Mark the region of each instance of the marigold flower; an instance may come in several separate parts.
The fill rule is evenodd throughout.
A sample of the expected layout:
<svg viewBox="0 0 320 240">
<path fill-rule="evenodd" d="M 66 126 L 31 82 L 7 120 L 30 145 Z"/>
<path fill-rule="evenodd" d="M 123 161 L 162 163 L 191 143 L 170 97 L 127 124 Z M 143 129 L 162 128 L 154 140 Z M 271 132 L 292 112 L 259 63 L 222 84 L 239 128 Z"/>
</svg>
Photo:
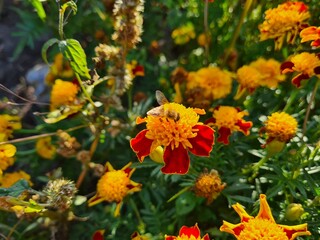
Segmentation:
<svg viewBox="0 0 320 240">
<path fill-rule="evenodd" d="M 237 76 L 236 80 L 238 81 L 239 85 L 236 95 L 234 98 L 239 99 L 247 90 L 250 94 L 251 93 L 258 87 L 259 87 L 263 76 L 262 76 L 261 72 L 254 67 L 249 65 L 245 65 L 243 66 L 237 70 Z"/>
<path fill-rule="evenodd" d="M 72 83 L 73 82 L 63 81 L 59 79 L 57 80 L 56 80 L 53 86 L 51 93 L 50 106 L 50 110 L 52 111 L 59 108 L 60 107 L 66 105 L 73 105 L 75 104 L 76 96 L 79 90 L 78 86 Z"/>
<path fill-rule="evenodd" d="M 89 207 L 97 204 L 103 201 L 112 202 L 116 202 L 117 206 L 114 215 L 118 217 L 121 208 L 123 199 L 129 194 L 140 191 L 141 189 L 141 184 L 133 181 L 130 178 L 135 170 L 130 168 L 131 162 L 126 165 L 120 170 L 115 170 L 109 162 L 107 162 L 105 168 L 105 173 L 100 179 L 97 184 L 97 191 L 96 195 L 89 199 L 88 203 Z"/>
<path fill-rule="evenodd" d="M 281 63 L 277 61 L 274 59 L 269 59 L 267 60 L 263 58 L 260 58 L 255 61 L 249 64 L 253 67 L 259 71 L 261 75 L 261 79 L 260 80 L 259 85 L 264 86 L 266 86 L 270 88 L 276 88 L 278 84 L 279 83 L 285 80 L 285 76 L 281 74 L 280 69 Z"/>
<path fill-rule="evenodd" d="M 304 80 L 308 79 L 315 75 L 320 74 L 320 56 L 313 53 L 303 52 L 294 56 L 289 59 L 290 60 L 285 62 L 281 65 L 281 69 L 282 73 L 294 72 L 298 72 L 298 76 L 297 74 L 292 80 L 292 83 L 297 87 L 301 87 L 301 81 Z"/>
<path fill-rule="evenodd" d="M 46 137 L 38 139 L 36 143 L 36 150 L 39 155 L 43 158 L 48 159 L 52 159 L 54 156 L 56 152 L 56 146 L 52 145 L 51 142 L 51 137 L 49 136 L 50 137 Z"/>
<path fill-rule="evenodd" d="M 225 188 L 226 184 L 227 183 L 222 183 L 222 182 L 218 173 L 216 170 L 212 169 L 209 174 L 206 170 L 205 172 L 200 174 L 195 183 L 194 188 L 193 188 L 196 195 L 207 199 L 207 204 L 211 204 L 220 194 L 223 189 Z"/>
<path fill-rule="evenodd" d="M 311 26 L 304 29 L 300 32 L 301 42 L 302 43 L 309 41 L 313 41 L 311 43 L 311 46 L 316 47 L 320 47 L 320 27 Z"/>
<path fill-rule="evenodd" d="M 192 227 L 182 226 L 179 232 L 179 236 L 169 236 L 165 235 L 165 240 L 210 240 L 209 236 L 210 235 L 206 234 L 201 238 L 200 234 L 200 230 L 197 224 L 197 223 Z"/>
<path fill-rule="evenodd" d="M 4 171 L 5 170 L 10 166 L 13 165 L 13 164 L 15 160 L 14 156 L 16 152 L 16 148 L 14 145 L 10 144 L 2 144 L 4 145 L 0 145 L 0 169 Z"/>
<path fill-rule="evenodd" d="M 284 112 L 276 112 L 271 114 L 265 122 L 265 126 L 260 130 L 266 132 L 267 136 L 267 140 L 266 145 L 274 140 L 285 143 L 291 140 L 296 134 L 297 130 L 297 126 L 298 124 L 295 118 Z"/>
<path fill-rule="evenodd" d="M 279 5 L 277 8 L 269 9 L 265 12 L 265 21 L 259 25 L 260 35 L 260 41 L 263 41 L 267 39 L 275 39 L 275 49 L 277 50 L 281 49 L 282 45 L 286 36 L 287 42 L 292 44 L 301 29 L 306 25 L 306 21 L 310 18 L 310 14 L 308 10 L 308 6 L 301 2 L 289 2 L 289 1 Z"/>
<path fill-rule="evenodd" d="M 188 172 L 190 161 L 188 154 L 188 151 L 199 156 L 209 156 L 214 142 L 214 130 L 209 127 L 199 122 L 199 114 L 205 114 L 204 110 L 193 108 L 187 108 L 180 104 L 174 103 L 166 103 L 149 111 L 147 117 L 137 119 L 138 124 L 146 122 L 146 129 L 137 134 L 135 138 L 131 139 L 130 143 L 131 147 L 136 154 L 140 162 L 142 162 L 146 156 L 150 155 L 158 146 L 164 146 L 164 167 L 162 167 L 161 171 L 166 174 L 184 174 Z"/>
<path fill-rule="evenodd" d="M 31 181 L 31 176 L 25 172 L 21 170 L 20 171 L 9 173 L 4 173 L 1 180 L 0 181 L 0 186 L 5 188 L 9 188 L 10 187 L 20 180 L 20 179 L 24 179 L 28 182 L 31 187 L 33 184 Z"/>
<path fill-rule="evenodd" d="M 238 203 L 232 206 L 239 216 L 240 216 L 241 222 L 237 224 L 233 224 L 225 221 L 223 221 L 223 225 L 220 227 L 220 231 L 226 232 L 232 234 L 239 240 L 248 240 L 265 239 L 288 240 L 293 240 L 299 236 L 308 235 L 312 235 L 307 229 L 307 224 L 302 224 L 293 226 L 281 225 L 276 223 L 274 219 L 270 208 L 266 199 L 266 195 L 260 193 L 260 209 L 258 215 L 255 217 L 249 215 L 242 206 Z"/>
<path fill-rule="evenodd" d="M 182 45 L 188 43 L 190 40 L 195 38 L 196 34 L 195 35 L 194 25 L 190 22 L 189 22 L 185 24 L 176 29 L 174 29 L 171 35 L 176 45 Z"/>
<path fill-rule="evenodd" d="M 16 116 L 12 116 L 7 114 L 3 114 L 1 115 L 0 116 L 0 142 L 9 140 L 7 139 L 13 136 L 12 135 L 12 134 L 14 130 L 21 129 L 21 122 L 20 117 Z"/>
<path fill-rule="evenodd" d="M 246 121 L 242 118 L 247 115 L 248 115 L 248 112 L 244 111 L 242 111 L 238 108 L 233 107 L 229 106 L 219 106 L 213 110 L 213 117 L 207 120 L 206 123 L 215 127 L 218 129 L 219 136 L 217 140 L 217 141 L 225 144 L 229 144 L 229 136 L 233 133 L 231 132 L 239 131 L 246 135 L 246 136 L 249 135 L 250 131 L 249 131 L 252 126 L 252 122 L 250 121 Z"/>
<path fill-rule="evenodd" d="M 203 89 L 202 96 L 206 99 L 215 100 L 226 97 L 231 91 L 232 85 L 232 75 L 228 72 L 221 69 L 217 67 L 208 67 L 206 68 L 202 68 L 195 72 L 190 72 L 188 76 L 187 90 L 190 90 L 199 87 Z"/>
</svg>

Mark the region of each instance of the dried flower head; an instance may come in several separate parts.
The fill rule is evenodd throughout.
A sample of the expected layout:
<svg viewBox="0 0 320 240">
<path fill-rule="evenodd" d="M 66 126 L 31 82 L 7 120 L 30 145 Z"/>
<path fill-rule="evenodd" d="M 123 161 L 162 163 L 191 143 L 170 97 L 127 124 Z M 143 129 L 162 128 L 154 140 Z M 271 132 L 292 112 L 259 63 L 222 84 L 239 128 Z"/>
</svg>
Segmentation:
<svg viewBox="0 0 320 240">
<path fill-rule="evenodd" d="M 238 214 L 240 216 L 241 222 L 237 224 L 233 224 L 225 221 L 223 221 L 223 225 L 220 227 L 220 231 L 226 232 L 231 234 L 235 236 L 239 240 L 248 240 L 265 239 L 288 240 L 292 240 L 297 238 L 298 236 L 311 235 L 311 234 L 307 229 L 307 224 L 302 224 L 293 226 L 281 225 L 276 223 L 274 219 L 270 208 L 266 199 L 266 195 L 260 193 L 260 211 L 256 217 L 250 216 L 245 210 L 239 203 L 232 205 L 234 209 Z"/>
<path fill-rule="evenodd" d="M 259 25 L 260 35 L 260 40 L 263 41 L 267 39 L 275 39 L 275 49 L 277 50 L 281 49 L 283 43 L 286 37 L 288 43 L 294 43 L 296 37 L 301 29 L 303 29 L 306 25 L 306 21 L 310 18 L 310 14 L 308 10 L 308 6 L 301 2 L 293 2 L 289 1 L 279 5 L 277 8 L 269 9 L 265 12 L 265 21 Z"/>
<path fill-rule="evenodd" d="M 43 190 L 47 197 L 47 203 L 52 207 L 60 211 L 64 211 L 68 210 L 73 202 L 74 197 L 77 191 L 77 189 L 73 181 L 68 180 L 64 179 L 55 179 L 57 180 L 53 180 L 49 181 Z"/>
<path fill-rule="evenodd" d="M 226 184 L 227 183 L 222 183 L 222 182 L 218 173 L 216 170 L 212 169 L 209 173 L 206 170 L 205 172 L 200 174 L 195 183 L 193 189 L 196 195 L 207 199 L 207 204 L 211 204 L 220 194 L 223 189 L 225 188 Z"/>
<path fill-rule="evenodd" d="M 67 132 L 60 130 L 59 129 L 58 134 L 59 139 L 57 153 L 63 156 L 64 157 L 69 158 L 74 156 L 77 154 L 78 150 L 81 146 L 80 144 L 75 137 L 71 137 Z"/>
</svg>

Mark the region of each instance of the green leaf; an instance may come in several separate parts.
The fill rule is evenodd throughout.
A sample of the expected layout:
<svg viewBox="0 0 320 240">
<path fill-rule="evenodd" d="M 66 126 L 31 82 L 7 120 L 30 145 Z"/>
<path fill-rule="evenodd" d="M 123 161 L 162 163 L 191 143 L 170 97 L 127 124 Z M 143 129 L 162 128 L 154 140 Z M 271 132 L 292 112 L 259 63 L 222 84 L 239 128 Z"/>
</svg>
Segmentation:
<svg viewBox="0 0 320 240">
<path fill-rule="evenodd" d="M 60 42 L 59 41 L 59 40 L 55 38 L 51 38 L 53 39 L 49 39 L 43 46 L 41 51 L 43 60 L 48 64 L 49 64 L 47 58 L 47 50 L 53 45 Z"/>
<path fill-rule="evenodd" d="M 185 215 L 191 212 L 196 206 L 195 196 L 190 192 L 187 192 L 183 194 L 176 200 L 176 214 L 180 216 Z"/>
<path fill-rule="evenodd" d="M 61 8 L 63 12 L 68 8 L 70 7 L 72 10 L 74 15 L 75 14 L 77 13 L 77 7 L 76 3 L 72 0 L 70 1 L 69 1 L 63 4 Z"/>
<path fill-rule="evenodd" d="M 29 0 L 29 1 L 33 6 L 35 8 L 40 19 L 43 21 L 46 19 L 46 14 L 40 0 Z"/>
<path fill-rule="evenodd" d="M 67 40 L 59 42 L 59 47 L 64 56 L 70 61 L 71 68 L 80 76 L 80 78 L 84 80 L 91 79 L 91 77 L 88 70 L 86 58 L 86 55 L 83 49 L 78 41 L 74 39 L 67 39 Z"/>
<path fill-rule="evenodd" d="M 21 179 L 9 188 L 0 188 L 0 196 L 8 196 L 17 197 L 23 192 L 26 190 L 27 190 L 31 189 L 27 181 L 23 179 Z"/>
</svg>

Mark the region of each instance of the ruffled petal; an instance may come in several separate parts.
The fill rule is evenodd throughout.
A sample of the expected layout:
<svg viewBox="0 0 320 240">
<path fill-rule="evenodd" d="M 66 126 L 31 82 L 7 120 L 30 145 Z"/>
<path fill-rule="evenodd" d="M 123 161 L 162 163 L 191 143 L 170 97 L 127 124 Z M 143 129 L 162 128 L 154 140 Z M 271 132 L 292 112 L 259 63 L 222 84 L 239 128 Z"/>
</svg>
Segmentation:
<svg viewBox="0 0 320 240">
<path fill-rule="evenodd" d="M 307 223 L 293 226 L 281 225 L 279 223 L 279 226 L 283 228 L 284 232 L 286 233 L 289 240 L 291 240 L 295 239 L 299 236 L 306 236 L 311 235 L 311 231 L 310 233 L 307 229 Z"/>
<path fill-rule="evenodd" d="M 304 80 L 308 79 L 311 77 L 307 74 L 301 74 L 303 73 L 299 74 L 292 79 L 292 83 L 298 88 L 301 86 L 301 81 Z"/>
<path fill-rule="evenodd" d="M 241 119 L 235 124 L 240 127 L 241 132 L 245 134 L 245 135 L 249 135 L 249 131 L 252 126 L 252 122 L 248 121 L 250 122 L 245 121 Z"/>
<path fill-rule="evenodd" d="M 290 61 L 288 61 L 283 63 L 282 63 L 280 67 L 280 70 L 282 74 L 290 72 L 293 72 L 294 63 Z"/>
<path fill-rule="evenodd" d="M 174 148 L 173 151 L 170 146 L 165 148 L 164 154 L 164 158 L 165 166 L 161 168 L 161 171 L 165 174 L 185 174 L 188 172 L 190 161 L 187 150 L 184 148 L 182 144 L 179 144 L 178 148 Z"/>
<path fill-rule="evenodd" d="M 144 161 L 144 157 L 148 156 L 150 153 L 151 146 L 153 142 L 154 141 L 147 138 L 145 136 L 148 131 L 148 129 L 146 129 L 138 133 L 136 137 L 130 140 L 130 145 L 133 150 L 136 154 L 140 162 Z"/>
<path fill-rule="evenodd" d="M 214 131 L 211 127 L 204 125 L 196 125 L 192 128 L 194 129 L 198 129 L 196 137 L 188 139 L 192 146 L 192 148 L 188 148 L 189 151 L 195 155 L 200 156 L 209 156 L 214 144 Z"/>
<path fill-rule="evenodd" d="M 230 129 L 225 127 L 221 127 L 221 129 L 220 127 L 218 131 L 219 135 L 219 136 L 217 140 L 218 142 L 226 144 L 226 145 L 229 144 L 229 136 L 231 135 L 231 131 Z"/>
<path fill-rule="evenodd" d="M 260 194 L 260 208 L 259 213 L 258 213 L 256 218 L 266 219 L 271 221 L 274 222 L 276 221 L 274 219 L 272 213 L 266 198 L 266 195 L 262 194 Z"/>
<path fill-rule="evenodd" d="M 192 227 L 182 226 L 179 232 L 179 236 L 186 235 L 190 238 L 192 236 L 193 236 L 197 239 L 199 236 L 200 238 L 200 230 L 197 225 L 196 223 L 195 226 Z"/>
</svg>

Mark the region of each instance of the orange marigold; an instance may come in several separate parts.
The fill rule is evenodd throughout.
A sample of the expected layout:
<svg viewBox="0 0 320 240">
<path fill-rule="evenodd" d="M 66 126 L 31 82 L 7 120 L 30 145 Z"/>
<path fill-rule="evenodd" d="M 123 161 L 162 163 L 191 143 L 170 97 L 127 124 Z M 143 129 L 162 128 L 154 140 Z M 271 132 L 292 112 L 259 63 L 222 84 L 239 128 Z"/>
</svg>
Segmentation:
<svg viewBox="0 0 320 240">
<path fill-rule="evenodd" d="M 265 12 L 265 21 L 259 25 L 260 35 L 260 40 L 263 41 L 267 39 L 275 39 L 275 49 L 277 50 L 281 49 L 283 43 L 285 38 L 287 38 L 287 42 L 292 44 L 295 40 L 296 36 L 298 35 L 300 30 L 304 28 L 306 24 L 306 21 L 310 18 L 310 14 L 308 10 L 308 6 L 301 2 L 289 2 L 289 1 L 279 5 L 277 8 L 269 9 Z"/>
<path fill-rule="evenodd" d="M 252 122 L 248 121 L 244 121 L 243 117 L 249 114 L 245 111 L 242 111 L 238 108 L 233 107 L 229 106 L 218 106 L 220 107 L 216 107 L 213 111 L 213 117 L 207 120 L 206 123 L 215 127 L 218 129 L 219 136 L 217 140 L 217 141 L 225 144 L 229 144 L 229 136 L 233 133 L 231 132 L 239 131 L 246 135 L 246 136 L 250 134 L 250 129 L 252 126 Z"/>
<path fill-rule="evenodd" d="M 102 202 L 102 201 L 113 202 L 117 203 L 116 211 L 115 209 L 114 215 L 117 216 L 119 215 L 123 200 L 127 195 L 141 190 L 141 184 L 134 182 L 130 178 L 135 170 L 130 168 L 131 162 L 126 165 L 120 170 L 115 170 L 109 162 L 107 162 L 105 168 L 105 173 L 100 179 L 97 184 L 97 194 L 90 199 L 89 198 L 88 205 L 92 206 Z"/>
<path fill-rule="evenodd" d="M 209 236 L 210 235 L 206 234 L 201 238 L 200 234 L 200 230 L 197 224 L 196 224 L 192 227 L 182 226 L 179 232 L 179 236 L 171 236 L 165 235 L 165 240 L 210 240 Z"/>
<path fill-rule="evenodd" d="M 78 86 L 68 81 L 63 81 L 59 79 L 57 80 L 56 80 L 54 84 L 51 92 L 50 107 L 51 111 L 57 109 L 62 106 L 67 105 L 71 105 L 75 104 L 76 98 L 76 96 L 79 90 Z"/>
<path fill-rule="evenodd" d="M 266 195 L 260 193 L 260 210 L 257 216 L 255 217 L 249 215 L 242 206 L 238 203 L 232 206 L 239 216 L 240 216 L 241 222 L 237 224 L 233 224 L 223 220 L 223 224 L 220 228 L 220 231 L 226 232 L 231 234 L 235 236 L 239 240 L 250 240 L 265 239 L 288 240 L 292 240 L 297 238 L 298 236 L 311 235 L 311 234 L 307 229 L 307 224 L 302 224 L 293 226 L 281 225 L 276 223 L 272 215 L 272 213 L 267 201 Z"/>
<path fill-rule="evenodd" d="M 320 74 L 320 57 L 319 53 L 318 55 L 314 53 L 302 52 L 302 53 L 292 56 L 289 60 L 285 62 L 281 65 L 281 69 L 282 73 L 294 72 L 298 72 L 298 74 L 292 79 L 292 83 L 297 87 L 301 87 L 301 81 L 304 80 L 308 79 L 315 75 Z"/>
<path fill-rule="evenodd" d="M 320 27 L 311 26 L 304 29 L 300 32 L 301 42 L 302 43 L 309 41 L 313 41 L 311 43 L 311 46 L 316 47 L 320 47 Z"/>
<path fill-rule="evenodd" d="M 16 152 L 16 148 L 14 145 L 10 144 L 2 144 L 4 145 L 0 145 L 0 169 L 2 170 L 6 170 L 9 166 L 13 165 L 13 164 L 15 160 L 14 156 Z"/>
</svg>

